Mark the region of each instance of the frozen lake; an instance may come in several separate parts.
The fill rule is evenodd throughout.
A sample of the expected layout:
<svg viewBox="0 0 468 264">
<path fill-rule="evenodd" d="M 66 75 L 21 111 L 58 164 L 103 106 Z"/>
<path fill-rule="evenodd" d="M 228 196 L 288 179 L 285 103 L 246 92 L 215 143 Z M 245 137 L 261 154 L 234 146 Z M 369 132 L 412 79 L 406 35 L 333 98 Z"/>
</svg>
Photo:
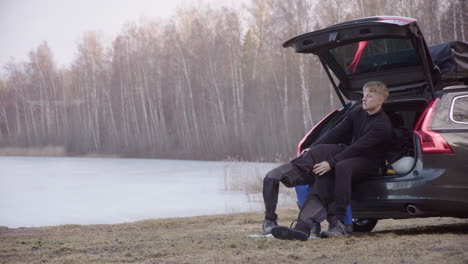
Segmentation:
<svg viewBox="0 0 468 264">
<path fill-rule="evenodd" d="M 263 201 L 259 192 L 262 179 L 266 172 L 278 165 L 272 163 L 220 162 L 138 159 L 89 158 L 6 157 L 0 157 L 0 166 L 2 170 L 0 177 L 0 226 L 17 227 L 45 226 L 69 224 L 109 224 L 136 221 L 146 219 L 203 215 L 263 210 Z M 281 206 L 295 204 L 289 191 L 289 195 L 280 196 Z"/>
</svg>

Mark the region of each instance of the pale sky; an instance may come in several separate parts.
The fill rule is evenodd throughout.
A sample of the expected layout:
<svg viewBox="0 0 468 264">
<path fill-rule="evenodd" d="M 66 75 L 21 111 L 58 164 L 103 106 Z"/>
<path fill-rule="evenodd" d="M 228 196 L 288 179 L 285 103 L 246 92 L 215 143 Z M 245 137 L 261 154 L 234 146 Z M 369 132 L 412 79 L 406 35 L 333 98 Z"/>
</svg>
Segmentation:
<svg viewBox="0 0 468 264">
<path fill-rule="evenodd" d="M 12 57 L 18 62 L 26 60 L 29 51 L 37 47 L 43 40 L 47 41 L 54 55 L 55 62 L 60 66 L 66 66 L 73 60 L 78 41 L 82 38 L 83 34 L 88 31 L 101 31 L 104 37 L 104 41 L 110 42 L 119 32 L 124 23 L 130 21 L 138 22 L 141 17 L 152 19 L 166 19 L 171 16 L 177 7 L 196 3 L 200 0 L 0 0 L 0 30 L 1 34 L 0 55 L 0 70 Z M 201 0 L 204 2 L 220 2 L 223 0 Z"/>
</svg>

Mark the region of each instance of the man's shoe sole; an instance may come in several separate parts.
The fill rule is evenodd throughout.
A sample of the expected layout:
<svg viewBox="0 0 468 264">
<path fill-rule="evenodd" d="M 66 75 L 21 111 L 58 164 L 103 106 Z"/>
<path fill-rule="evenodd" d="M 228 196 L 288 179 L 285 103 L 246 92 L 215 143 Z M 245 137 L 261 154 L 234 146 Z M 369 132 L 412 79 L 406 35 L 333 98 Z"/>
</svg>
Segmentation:
<svg viewBox="0 0 468 264">
<path fill-rule="evenodd" d="M 306 233 L 296 230 L 283 226 L 277 226 L 272 229 L 271 232 L 274 237 L 278 239 L 287 240 L 295 240 L 306 241 L 309 237 Z"/>
</svg>

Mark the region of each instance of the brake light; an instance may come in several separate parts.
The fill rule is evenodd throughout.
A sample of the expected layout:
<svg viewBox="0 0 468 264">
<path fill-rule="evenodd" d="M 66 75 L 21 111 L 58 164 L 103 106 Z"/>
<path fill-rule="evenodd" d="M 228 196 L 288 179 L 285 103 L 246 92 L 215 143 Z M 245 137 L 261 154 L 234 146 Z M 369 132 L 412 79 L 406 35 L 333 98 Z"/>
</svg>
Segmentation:
<svg viewBox="0 0 468 264">
<path fill-rule="evenodd" d="M 301 153 L 301 146 L 317 127 L 318 127 L 333 114 L 339 110 L 335 110 L 331 112 L 317 123 L 302 139 L 299 143 L 297 147 L 297 155 L 298 157 Z"/>
<path fill-rule="evenodd" d="M 435 98 L 430 102 L 428 106 L 420 117 L 415 127 L 413 132 L 418 135 L 422 150 L 422 153 L 427 154 L 453 154 L 453 151 L 450 146 L 444 138 L 438 133 L 430 129 L 429 126 L 432 120 L 433 115 L 437 105 L 440 100 L 439 98 Z"/>
</svg>

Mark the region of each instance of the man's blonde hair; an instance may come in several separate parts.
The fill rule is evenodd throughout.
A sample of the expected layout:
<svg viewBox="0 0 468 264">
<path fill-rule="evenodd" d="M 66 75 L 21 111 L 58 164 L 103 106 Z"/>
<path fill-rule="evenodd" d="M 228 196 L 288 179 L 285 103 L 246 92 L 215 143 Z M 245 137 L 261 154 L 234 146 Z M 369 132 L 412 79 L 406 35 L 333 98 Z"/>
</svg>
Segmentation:
<svg viewBox="0 0 468 264">
<path fill-rule="evenodd" d="M 371 82 L 367 82 L 363 87 L 363 92 L 366 88 L 370 92 L 374 92 L 379 94 L 383 96 L 385 102 L 387 100 L 389 93 L 387 87 L 383 82 L 379 81 L 369 81 Z"/>
</svg>

